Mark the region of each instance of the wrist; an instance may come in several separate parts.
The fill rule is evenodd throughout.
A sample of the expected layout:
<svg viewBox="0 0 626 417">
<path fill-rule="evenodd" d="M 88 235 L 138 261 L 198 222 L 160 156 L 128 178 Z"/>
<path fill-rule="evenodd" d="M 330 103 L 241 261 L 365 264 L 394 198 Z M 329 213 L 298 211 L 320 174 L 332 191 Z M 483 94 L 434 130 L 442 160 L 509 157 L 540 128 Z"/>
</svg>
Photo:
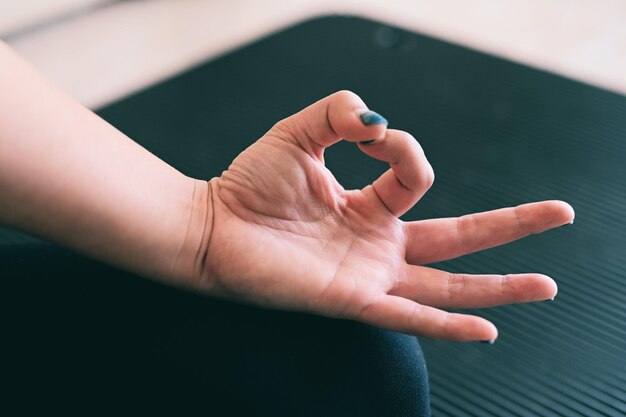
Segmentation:
<svg viewBox="0 0 626 417">
<path fill-rule="evenodd" d="M 174 261 L 172 272 L 176 281 L 183 286 L 202 291 L 208 291 L 210 284 L 210 272 L 207 264 L 207 260 L 213 225 L 213 199 L 211 183 L 204 180 L 191 179 L 193 186 L 190 207 L 180 249 Z"/>
</svg>

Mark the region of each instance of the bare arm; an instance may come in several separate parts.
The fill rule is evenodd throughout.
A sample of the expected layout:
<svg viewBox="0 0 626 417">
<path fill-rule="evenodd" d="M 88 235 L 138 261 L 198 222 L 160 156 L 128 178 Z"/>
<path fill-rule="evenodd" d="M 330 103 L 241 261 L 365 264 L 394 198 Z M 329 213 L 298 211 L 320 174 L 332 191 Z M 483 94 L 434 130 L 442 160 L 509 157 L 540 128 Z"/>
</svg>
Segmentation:
<svg viewBox="0 0 626 417">
<path fill-rule="evenodd" d="M 92 112 L 68 97 L 24 62 L 8 47 L 0 41 L 0 222 L 37 234 L 99 259 L 144 275 L 172 280 L 184 280 L 193 275 L 194 259 L 205 229 L 209 194 L 206 182 L 188 178 L 131 140 Z"/>
</svg>

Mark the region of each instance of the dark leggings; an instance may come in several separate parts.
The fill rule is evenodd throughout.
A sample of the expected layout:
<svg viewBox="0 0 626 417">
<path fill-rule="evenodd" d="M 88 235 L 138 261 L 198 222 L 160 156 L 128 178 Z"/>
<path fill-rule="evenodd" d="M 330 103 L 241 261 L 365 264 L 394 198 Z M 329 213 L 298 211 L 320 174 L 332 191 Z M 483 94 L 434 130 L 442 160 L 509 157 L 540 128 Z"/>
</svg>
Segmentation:
<svg viewBox="0 0 626 417">
<path fill-rule="evenodd" d="M 3 377 L 12 387 L 5 398 L 24 411 L 60 411 L 69 414 L 88 414 L 96 412 L 122 412 L 186 415 L 231 416 L 429 416 L 428 379 L 424 360 L 416 338 L 345 320 L 337 320 L 297 313 L 272 311 L 212 299 L 169 288 L 116 270 L 48 245 L 0 248 L 4 286 L 2 303 L 14 314 L 3 319 Z"/>
</svg>

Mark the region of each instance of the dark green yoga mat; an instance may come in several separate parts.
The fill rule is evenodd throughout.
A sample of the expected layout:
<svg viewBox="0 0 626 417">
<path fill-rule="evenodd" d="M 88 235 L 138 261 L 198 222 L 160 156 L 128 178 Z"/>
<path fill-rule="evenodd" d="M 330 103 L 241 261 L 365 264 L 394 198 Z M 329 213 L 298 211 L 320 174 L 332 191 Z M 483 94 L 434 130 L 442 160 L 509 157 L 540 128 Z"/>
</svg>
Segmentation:
<svg viewBox="0 0 626 417">
<path fill-rule="evenodd" d="M 466 344 L 421 340 L 431 375 L 433 416 L 622 416 L 626 414 L 626 276 L 624 264 L 626 245 L 626 97 L 421 35 L 405 32 L 358 18 L 328 17 L 305 22 L 213 61 L 102 109 L 100 114 L 131 137 L 186 174 L 206 179 L 220 174 L 235 156 L 280 119 L 338 89 L 351 89 L 390 121 L 390 127 L 407 130 L 419 139 L 436 172 L 435 186 L 405 219 L 452 216 L 544 199 L 562 199 L 572 203 L 577 213 L 575 224 L 502 247 L 438 265 L 452 271 L 475 273 L 543 272 L 555 278 L 561 288 L 556 301 L 496 308 L 476 311 L 499 325 L 500 337 L 494 345 Z M 360 187 L 377 177 L 386 167 L 360 154 L 354 145 L 342 142 L 327 151 L 328 165 L 345 188 Z M 25 254 L 31 247 L 23 236 L 5 231 L 0 236 L 3 255 L 36 263 Z"/>
</svg>

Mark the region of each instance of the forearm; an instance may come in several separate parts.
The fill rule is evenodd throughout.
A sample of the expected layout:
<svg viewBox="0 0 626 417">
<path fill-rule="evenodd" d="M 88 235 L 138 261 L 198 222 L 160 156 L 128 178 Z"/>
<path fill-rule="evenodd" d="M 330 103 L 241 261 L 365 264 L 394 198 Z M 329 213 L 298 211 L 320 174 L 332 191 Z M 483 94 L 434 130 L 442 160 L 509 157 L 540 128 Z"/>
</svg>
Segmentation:
<svg viewBox="0 0 626 417">
<path fill-rule="evenodd" d="M 14 54 L 6 45 L 0 43 L 0 222 L 37 234 L 97 258 L 151 277 L 184 280 L 193 275 L 197 262 L 196 255 L 207 238 L 206 232 L 210 196 L 206 182 L 188 178 L 137 144 L 93 113 L 65 95 Z"/>
</svg>

